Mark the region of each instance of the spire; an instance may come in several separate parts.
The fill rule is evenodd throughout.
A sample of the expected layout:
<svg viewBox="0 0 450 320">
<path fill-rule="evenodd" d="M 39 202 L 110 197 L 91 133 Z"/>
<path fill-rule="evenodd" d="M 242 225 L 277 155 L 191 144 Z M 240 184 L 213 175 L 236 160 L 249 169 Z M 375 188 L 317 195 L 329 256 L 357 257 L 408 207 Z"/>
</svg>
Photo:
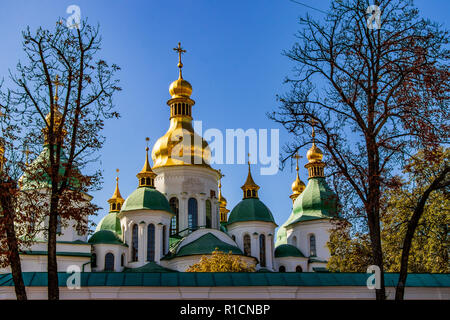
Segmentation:
<svg viewBox="0 0 450 320">
<path fill-rule="evenodd" d="M 306 156 L 309 162 L 305 166 L 308 170 L 309 178 L 320 177 L 324 177 L 324 167 L 327 165 L 322 161 L 323 157 L 323 152 L 316 146 L 315 141 L 315 131 L 314 127 L 317 123 L 316 119 L 311 119 L 310 123 L 312 127 L 312 147 L 308 151 Z"/>
<path fill-rule="evenodd" d="M 149 149 L 148 145 L 150 140 L 147 136 L 146 140 L 147 144 L 146 151 L 146 159 L 143 167 L 141 171 L 137 174 L 137 178 L 139 179 L 139 187 L 148 187 L 155 188 L 154 185 L 154 179 L 157 175 L 153 172 L 149 163 L 149 159 L 148 154 Z"/>
<path fill-rule="evenodd" d="M 244 195 L 243 199 L 252 198 L 258 198 L 258 191 L 260 187 L 255 183 L 253 179 L 251 174 L 250 161 L 250 152 L 248 155 L 248 175 L 246 180 L 244 184 L 241 188 L 243 191 Z"/>
<path fill-rule="evenodd" d="M 293 193 L 290 196 L 290 197 L 292 199 L 293 203 L 297 198 L 304 190 L 306 186 L 305 186 L 304 182 L 300 180 L 299 175 L 299 166 L 298 162 L 301 157 L 297 152 L 294 156 L 294 157 L 296 160 L 296 173 L 297 171 L 296 179 L 293 183 L 292 185 L 292 189 Z"/>
<path fill-rule="evenodd" d="M 112 197 L 108 200 L 108 202 L 110 205 L 110 212 L 119 212 L 125 200 L 122 197 L 120 193 L 119 186 L 119 179 L 118 172 L 119 174 L 119 169 L 116 169 L 117 174 L 116 179 L 116 185 L 115 190 Z"/>
<path fill-rule="evenodd" d="M 219 202 L 220 222 L 220 223 L 224 223 L 227 222 L 227 214 L 231 211 L 226 208 L 227 204 L 227 200 L 222 196 L 221 189 L 222 185 L 221 183 L 221 179 L 225 176 L 219 169 L 219 185 L 218 183 L 219 190 L 219 194 L 218 198 Z"/>
</svg>

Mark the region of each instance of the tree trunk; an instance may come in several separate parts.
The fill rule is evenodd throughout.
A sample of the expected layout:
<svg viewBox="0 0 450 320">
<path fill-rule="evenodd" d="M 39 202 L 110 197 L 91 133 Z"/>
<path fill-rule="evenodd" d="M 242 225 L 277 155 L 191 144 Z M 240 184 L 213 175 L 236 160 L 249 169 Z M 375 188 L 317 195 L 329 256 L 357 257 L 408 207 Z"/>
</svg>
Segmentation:
<svg viewBox="0 0 450 320">
<path fill-rule="evenodd" d="M 0 192 L 1 195 L 3 195 L 0 200 L 0 204 L 3 209 L 4 215 L 3 220 L 5 225 L 6 233 L 6 237 L 9 253 L 8 259 L 14 283 L 16 296 L 17 300 L 27 300 L 27 296 L 25 286 L 23 281 L 20 257 L 19 252 L 18 242 L 16 237 L 14 225 L 14 213 L 12 203 L 11 194 L 9 190 L 4 190 L 3 186 L 6 185 L 2 183 L 2 190 Z M 12 186 L 12 182 L 10 181 L 7 184 L 11 185 L 8 189 Z"/>
<path fill-rule="evenodd" d="M 56 196 L 53 196 L 51 200 L 49 219 L 48 236 L 48 275 L 48 300 L 59 300 L 59 290 L 57 266 L 56 245 L 56 235 L 58 219 L 57 218 L 57 212 L 58 200 Z"/>
<path fill-rule="evenodd" d="M 400 272 L 398 282 L 396 287 L 395 300 L 404 300 L 404 295 L 405 287 L 407 276 L 408 264 L 409 256 L 413 238 L 420 219 L 422 217 L 425 207 L 426 202 L 433 191 L 438 189 L 442 187 L 441 183 L 445 180 L 447 175 L 450 171 L 450 167 L 446 167 L 434 180 L 431 184 L 425 191 L 420 198 L 412 216 L 408 224 L 407 231 L 404 239 L 401 260 Z"/>
</svg>

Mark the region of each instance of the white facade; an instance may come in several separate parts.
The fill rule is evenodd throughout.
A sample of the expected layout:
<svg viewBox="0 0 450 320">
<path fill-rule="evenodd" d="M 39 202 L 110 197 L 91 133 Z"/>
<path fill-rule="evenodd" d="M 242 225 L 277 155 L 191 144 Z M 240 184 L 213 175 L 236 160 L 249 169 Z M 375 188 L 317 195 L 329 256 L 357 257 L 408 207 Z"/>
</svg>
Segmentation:
<svg viewBox="0 0 450 320">
<path fill-rule="evenodd" d="M 247 221 L 243 222 L 236 222 L 227 226 L 227 230 L 230 235 L 235 241 L 240 249 L 245 253 L 244 242 L 244 236 L 250 236 L 251 252 L 251 256 L 256 257 L 261 262 L 261 234 L 265 242 L 265 249 L 264 247 L 266 266 L 261 266 L 260 262 L 257 266 L 257 269 L 263 267 L 272 271 L 274 267 L 274 234 L 276 226 L 274 223 L 261 221 Z"/>
</svg>

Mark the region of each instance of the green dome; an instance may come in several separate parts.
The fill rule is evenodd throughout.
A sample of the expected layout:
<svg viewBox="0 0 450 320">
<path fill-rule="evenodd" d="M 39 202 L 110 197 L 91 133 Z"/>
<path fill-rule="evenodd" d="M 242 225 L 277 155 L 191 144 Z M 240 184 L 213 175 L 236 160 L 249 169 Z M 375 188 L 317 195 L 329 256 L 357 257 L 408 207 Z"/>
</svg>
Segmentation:
<svg viewBox="0 0 450 320">
<path fill-rule="evenodd" d="M 337 213 L 337 197 L 325 181 L 325 178 L 318 177 L 310 179 L 307 186 L 303 192 L 295 201 L 293 205 L 293 214 L 295 218 L 291 224 L 303 221 L 336 217 Z"/>
<path fill-rule="evenodd" d="M 120 236 L 122 235 L 121 225 L 120 224 L 120 220 L 117 216 L 117 212 L 112 212 L 107 215 L 101 219 L 101 220 L 97 226 L 95 231 L 108 230 L 113 232 Z"/>
<path fill-rule="evenodd" d="M 51 179 L 47 171 L 50 167 L 50 149 L 49 145 L 44 145 L 41 152 L 34 160 L 30 165 L 30 170 L 22 175 L 19 181 L 22 190 L 26 190 L 46 188 L 51 188 Z M 60 159 L 60 163 L 59 174 L 62 178 L 65 173 L 65 168 L 67 164 L 68 159 L 63 150 L 61 148 Z M 72 178 L 69 184 L 72 189 L 77 189 L 80 187 L 80 183 L 76 178 Z M 56 146 L 53 147 L 56 149 Z"/>
<path fill-rule="evenodd" d="M 276 240 L 276 246 L 287 243 L 287 235 L 286 226 L 299 222 L 320 219 L 329 219 L 333 217 L 337 217 L 337 197 L 325 181 L 325 178 L 319 177 L 310 178 L 305 189 L 295 201 L 293 205 L 293 209 L 288 219 L 278 230 Z"/>
<path fill-rule="evenodd" d="M 231 212 L 228 220 L 227 225 L 237 222 L 252 221 L 262 221 L 275 223 L 273 216 L 271 212 L 268 208 L 263 202 L 256 198 L 248 198 L 244 199 L 237 204 Z"/>
<path fill-rule="evenodd" d="M 171 259 L 177 257 L 196 255 L 204 255 L 211 254 L 216 248 L 220 251 L 227 253 L 231 251 L 232 254 L 243 255 L 243 252 L 238 247 L 225 242 L 221 240 L 211 233 L 207 233 L 195 240 L 183 246 L 182 241 L 180 244 L 181 247 L 176 254 L 166 256 L 165 259 Z"/>
<path fill-rule="evenodd" d="M 275 250 L 274 255 L 276 258 L 287 257 L 305 257 L 301 252 L 299 249 L 292 245 L 288 244 L 283 244 L 278 246 L 277 246 Z"/>
<path fill-rule="evenodd" d="M 136 210 L 159 210 L 166 211 L 172 213 L 169 203 L 166 197 L 156 189 L 149 187 L 139 187 L 127 198 L 122 207 L 121 212 L 131 211 Z"/>
<path fill-rule="evenodd" d="M 113 232 L 108 230 L 101 230 L 96 232 L 92 235 L 92 236 L 88 241 L 89 243 L 94 244 L 111 244 L 126 245 L 126 244 L 122 242 L 120 238 Z"/>
</svg>

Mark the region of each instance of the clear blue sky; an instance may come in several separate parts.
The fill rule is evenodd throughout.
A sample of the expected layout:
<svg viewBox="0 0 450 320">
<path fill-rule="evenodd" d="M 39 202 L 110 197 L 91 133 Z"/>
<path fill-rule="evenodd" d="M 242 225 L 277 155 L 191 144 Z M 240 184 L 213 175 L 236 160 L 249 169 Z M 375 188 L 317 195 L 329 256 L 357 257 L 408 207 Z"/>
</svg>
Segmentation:
<svg viewBox="0 0 450 320">
<path fill-rule="evenodd" d="M 66 8 L 73 3 L 81 8 L 82 18 L 88 17 L 91 23 L 100 23 L 103 40 L 102 56 L 109 62 L 118 64 L 122 69 L 119 75 L 123 91 L 116 95 L 115 102 L 122 117 L 118 120 L 109 121 L 103 133 L 107 139 L 101 154 L 101 166 L 104 172 L 104 189 L 93 194 L 95 203 L 105 208 L 93 220 L 97 222 L 107 211 L 107 201 L 113 193 L 115 169 L 120 167 L 120 183 L 122 196 L 127 197 L 137 186 L 136 173 L 142 168 L 145 154 L 145 137 L 150 137 L 152 143 L 166 132 L 169 124 L 169 109 L 165 103 L 169 98 L 168 85 L 177 78 L 177 57 L 172 49 L 180 40 L 187 51 L 183 58 L 184 67 L 183 75 L 193 86 L 193 99 L 197 101 L 193 111 L 194 119 L 203 120 L 203 128 L 233 129 L 238 128 L 276 128 L 280 129 L 280 145 L 286 143 L 290 138 L 282 128 L 267 118 L 265 114 L 277 106 L 275 95 L 286 90 L 282 83 L 285 76 L 290 74 L 293 64 L 281 54 L 283 49 L 289 49 L 295 40 L 294 34 L 298 28 L 298 17 L 307 12 L 318 18 L 324 18 L 324 14 L 286 0 L 216 1 L 212 0 L 132 1 L 111 0 L 107 1 L 45 1 L 1 0 L 0 5 L 0 78 L 7 78 L 9 69 L 13 70 L 21 54 L 21 32 L 28 24 L 33 30 L 41 25 L 52 29 L 58 17 L 67 17 Z M 291 211 L 290 188 L 295 176 L 295 167 L 288 167 L 274 176 L 260 176 L 257 164 L 253 169 L 255 181 L 261 186 L 260 197 L 272 211 L 279 226 L 287 219 Z M 229 210 L 240 201 L 242 196 L 240 187 L 246 179 L 247 166 L 234 164 L 215 166 L 223 171 L 226 176 L 223 181 L 223 194 L 227 198 Z M 450 11 L 450 0 L 416 0 L 416 4 L 422 15 L 445 25 Z M 301 0 L 306 4 L 325 11 L 329 5 L 329 0 Z M 306 159 L 301 159 L 301 179 L 307 182 Z M 306 149 L 301 152 L 305 157 Z"/>
</svg>

